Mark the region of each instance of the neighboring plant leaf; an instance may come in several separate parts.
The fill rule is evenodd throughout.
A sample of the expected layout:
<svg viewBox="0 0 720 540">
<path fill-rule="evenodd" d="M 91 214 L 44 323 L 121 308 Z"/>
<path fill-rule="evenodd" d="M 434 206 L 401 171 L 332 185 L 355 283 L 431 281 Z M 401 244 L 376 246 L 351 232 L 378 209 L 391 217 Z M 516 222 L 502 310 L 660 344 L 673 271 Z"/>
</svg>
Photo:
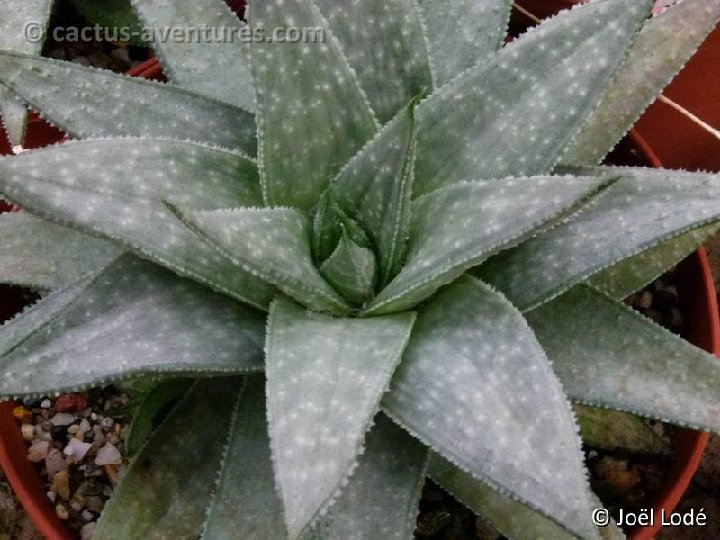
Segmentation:
<svg viewBox="0 0 720 540">
<path fill-rule="evenodd" d="M 240 150 L 249 155 L 256 154 L 256 129 L 254 117 L 243 110 L 179 87 L 61 61 L 0 51 L 0 81 L 42 114 L 48 120 L 74 138 L 92 138 L 120 136 L 201 140 L 208 144 Z"/>
<path fill-rule="evenodd" d="M 417 195 L 461 181 L 470 180 L 548 174 L 556 163 L 570 136 L 597 103 L 607 82 L 624 58 L 639 26 L 649 14 L 651 1 L 647 0 L 598 0 L 562 13 L 538 26 L 447 85 L 419 105 L 417 112 L 419 126 L 415 189 Z"/>
<path fill-rule="evenodd" d="M 94 280 L 84 280 L 48 297 L 0 328 L 0 394 L 6 396 L 43 394 L 49 391 L 67 391 L 136 376 L 175 376 L 254 372 L 262 369 L 263 314 L 148 262 L 125 255 Z"/>
<path fill-rule="evenodd" d="M 570 406 L 544 352 L 519 312 L 500 295 L 473 278 L 463 277 L 437 294 L 420 313 L 402 362 L 393 378 L 390 390 L 383 399 L 383 409 L 422 441 L 444 457 L 495 489 L 527 504 L 583 538 L 594 536 L 585 490 L 587 483 L 576 425 Z"/>
<path fill-rule="evenodd" d="M 353 470 L 367 430 L 407 342 L 415 317 L 412 312 L 366 319 L 333 318 L 310 312 L 286 300 L 278 299 L 271 304 L 266 349 L 266 364 L 269 424 L 274 460 L 276 483 L 281 494 L 290 540 L 298 538 L 333 500 Z"/>
<path fill-rule="evenodd" d="M 525 242 L 516 248 L 501 254 L 489 261 L 478 270 L 478 276 L 502 291 L 517 306 L 525 310 L 541 304 L 596 273 L 625 259 L 641 253 L 694 228 L 706 225 L 720 218 L 720 175 L 688 173 L 658 169 L 599 167 L 582 171 L 586 174 L 614 174 L 623 176 L 591 205 L 559 226 Z"/>
<path fill-rule="evenodd" d="M 428 452 L 425 447 L 382 414 L 378 414 L 375 419 L 376 424 L 366 436 L 365 450 L 358 460 L 358 466 L 338 499 L 333 505 L 325 518 L 321 518 L 312 539 L 322 539 L 365 540 L 369 539 L 404 540 L 411 538 L 416 525 L 419 501 L 427 467 Z"/>
<path fill-rule="evenodd" d="M 130 425 L 124 434 L 124 450 L 129 457 L 133 457 L 139 452 L 146 441 L 169 413 L 173 404 L 184 395 L 192 383 L 191 379 L 173 379 L 159 383 L 146 394 L 138 398 L 139 403 L 135 404 Z M 116 415 L 118 411 L 113 410 L 111 414 Z"/>
<path fill-rule="evenodd" d="M 327 20 L 329 28 L 337 39 L 351 67 L 355 71 L 360 85 L 367 94 L 368 99 L 381 123 L 387 122 L 415 96 L 433 87 L 429 58 L 422 22 L 416 0 L 364 0 L 349 2 L 338 2 L 334 0 L 314 0 Z"/>
<path fill-rule="evenodd" d="M 245 26 L 229 8 L 223 0 L 177 0 L 170 2 L 163 0 L 130 0 L 134 10 L 146 28 L 155 29 L 168 35 L 164 38 L 160 34 L 152 44 L 162 64 L 165 73 L 171 82 L 244 109 L 249 112 L 255 112 L 255 91 L 243 41 L 249 34 Z M 182 33 L 183 39 L 172 38 L 174 30 Z M 209 37 L 204 37 L 202 32 L 197 33 L 203 29 L 211 30 Z M 234 54 L 229 52 L 234 46 Z"/>
<path fill-rule="evenodd" d="M 697 228 L 664 242 L 637 255 L 626 259 L 595 274 L 588 279 L 587 283 L 616 299 L 621 300 L 650 283 L 688 256 L 700 246 L 720 231 L 720 223 L 713 224 Z"/>
<path fill-rule="evenodd" d="M 0 213 L 0 238 L 2 238 L 2 251 L 0 251 L 0 283 L 27 286 L 38 289 L 56 289 L 69 284 L 91 272 L 98 271 L 120 255 L 121 250 L 112 243 L 90 237 L 79 232 L 38 219 L 24 212 Z"/>
<path fill-rule="evenodd" d="M 517 501 L 481 482 L 435 453 L 431 454 L 428 474 L 435 482 L 479 516 L 512 540 L 575 540 L 577 537 L 551 520 L 534 511 L 522 503 Z M 598 529 L 602 540 L 624 540 L 625 536 L 613 521 L 611 526 Z M 594 507 L 599 509 L 603 505 L 589 492 Z"/>
<path fill-rule="evenodd" d="M 375 257 L 372 250 L 359 246 L 351 239 L 347 233 L 343 233 L 335 251 L 320 265 L 320 272 L 327 282 L 348 301 L 355 304 L 361 304 L 372 295 L 377 273 L 377 267 Z"/>
<path fill-rule="evenodd" d="M 608 452 L 617 452 L 630 453 L 634 455 L 669 455 L 671 446 L 660 438 L 646 421 L 630 413 L 585 406 L 577 404 L 574 408 L 580 428 L 583 441 L 587 447 L 599 449 Z"/>
<path fill-rule="evenodd" d="M 20 2 L 0 1 L 0 50 L 13 51 L 30 54 L 39 54 L 42 48 L 53 5 L 53 0 L 24 0 Z M 27 109 L 0 86 L 0 114 L 11 145 L 15 146 L 22 145 L 25 132 L 25 127 L 27 119 Z M 34 33 L 39 32 L 36 36 L 27 33 L 29 28 Z"/>
<path fill-rule="evenodd" d="M 503 45 L 510 16 L 512 2 L 508 0 L 419 0 L 428 36 L 431 61 L 436 85 L 441 86 L 498 50 Z"/>
<path fill-rule="evenodd" d="M 367 309 L 367 313 L 384 313 L 406 309 L 428 297 L 436 290 L 495 253 L 522 241 L 543 225 L 577 208 L 611 182 L 608 178 L 547 176 L 457 183 L 414 200 L 407 259 L 401 271 L 388 286 L 375 297 Z"/>
<path fill-rule="evenodd" d="M 308 209 L 314 206 L 327 185 L 340 169 L 376 132 L 376 123 L 363 93 L 336 40 L 311 0 L 285 0 L 280 8 L 270 1 L 253 1 L 249 7 L 249 21 L 254 31 L 263 31 L 269 35 L 274 28 L 306 27 L 322 30 L 325 42 L 305 43 L 293 47 L 283 43 L 262 42 L 252 45 L 252 63 L 258 94 L 258 129 L 259 157 L 265 200 L 268 205 L 287 205 Z"/>
<path fill-rule="evenodd" d="M 571 289 L 561 296 L 529 312 L 526 316 L 548 356 L 569 397 L 578 402 L 662 419 L 667 422 L 707 430 L 720 431 L 720 405 L 716 397 L 720 394 L 720 363 L 714 356 L 697 348 L 626 306 L 587 286 L 581 285 Z"/>
<path fill-rule="evenodd" d="M 233 416 L 224 457 L 206 516 L 206 520 L 201 539 L 206 540 L 265 539 L 280 539 L 286 537 L 281 504 L 274 481 L 266 416 L 265 381 L 261 375 L 248 376 L 237 411 Z"/>
<path fill-rule="evenodd" d="M 416 139 L 414 116 L 414 100 L 346 165 L 331 185 L 330 190 L 333 199 L 348 215 L 356 220 L 367 233 L 371 240 L 378 258 L 380 287 L 386 285 L 401 267 L 406 251 L 409 226 Z"/>
<path fill-rule="evenodd" d="M 236 208 L 232 209 L 189 213 L 182 216 L 189 226 L 218 248 L 226 256 L 242 269 L 272 284 L 302 304 L 314 310 L 344 313 L 349 309 L 344 300 L 325 282 L 312 260 L 310 244 L 310 221 L 304 213 L 294 208 Z"/>
<path fill-rule="evenodd" d="M 211 209 L 230 206 L 259 204 L 260 198 L 255 162 L 241 154 L 194 143 L 163 140 L 127 139 L 76 141 L 0 159 L 0 192 L 29 211 L 49 220 L 67 224 L 110 239 L 149 259 L 259 308 L 266 308 L 275 290 L 259 279 L 243 271 L 183 225 L 163 202 L 169 201 L 186 209 Z M 102 167 L 91 166 L 90 163 L 102 163 Z"/>
<path fill-rule="evenodd" d="M 561 159 L 563 164 L 579 166 L 598 164 L 631 127 L 662 90 L 691 57 L 706 37 L 715 27 L 720 17 L 720 0 L 695 0 L 688 2 L 682 2 L 648 21 L 640 32 L 625 61 L 611 83 L 605 90 L 600 104 L 584 122 L 579 132 L 564 151 Z"/>
<path fill-rule="evenodd" d="M 129 0 L 69 0 L 75 10 L 82 14 L 88 22 L 106 29 L 116 29 L 118 38 L 125 37 L 120 33 L 120 29 L 127 29 L 129 35 L 127 41 L 135 45 L 147 47 L 151 44 L 142 39 L 142 27 L 130 4 Z"/>
<path fill-rule="evenodd" d="M 242 388 L 242 377 L 229 378 L 199 379 L 135 459 L 103 511 L 93 534 L 95 540 L 115 540 L 119 538 L 140 538 L 152 540 L 167 538 L 197 538 L 202 532 L 206 504 L 197 504 L 206 500 L 216 484 L 217 472 L 224 457 L 226 440 Z"/>
</svg>

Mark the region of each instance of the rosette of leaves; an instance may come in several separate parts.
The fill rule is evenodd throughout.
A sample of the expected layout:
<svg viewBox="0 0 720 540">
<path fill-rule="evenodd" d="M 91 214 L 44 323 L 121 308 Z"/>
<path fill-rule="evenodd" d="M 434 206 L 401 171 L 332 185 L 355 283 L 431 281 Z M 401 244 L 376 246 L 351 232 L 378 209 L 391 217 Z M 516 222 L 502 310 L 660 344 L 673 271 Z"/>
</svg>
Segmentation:
<svg viewBox="0 0 720 540">
<path fill-rule="evenodd" d="M 719 175 L 597 165 L 690 56 L 718 21 L 719 0 L 688 0 L 652 19 L 648 0 L 598 0 L 559 14 L 504 45 L 511 4 L 506 0 L 314 0 L 254 0 L 247 10 L 252 31 L 267 37 L 278 27 L 316 27 L 325 38 L 314 42 L 156 43 L 170 84 L 159 84 L 11 51 L 0 53 L 1 86 L 68 133 L 73 141 L 0 159 L 0 191 L 25 211 L 0 218 L 4 240 L 0 278 L 47 291 L 42 300 L 0 328 L 0 392 L 6 396 L 35 395 L 133 379 L 138 385 L 175 376 L 195 381 L 139 452 L 98 523 L 96 538 L 400 538 L 412 535 L 420 489 L 427 474 L 511 538 L 593 538 L 619 531 L 595 529 L 590 519 L 593 506 L 570 400 L 644 415 L 706 430 L 720 429 L 720 368 L 715 359 L 628 309 L 619 301 L 681 259 L 713 232 L 720 217 Z M 131 1 L 143 25 L 245 26 L 220 0 Z M 159 409 L 157 395 L 178 394 L 165 388 L 146 401 L 151 413 Z"/>
</svg>

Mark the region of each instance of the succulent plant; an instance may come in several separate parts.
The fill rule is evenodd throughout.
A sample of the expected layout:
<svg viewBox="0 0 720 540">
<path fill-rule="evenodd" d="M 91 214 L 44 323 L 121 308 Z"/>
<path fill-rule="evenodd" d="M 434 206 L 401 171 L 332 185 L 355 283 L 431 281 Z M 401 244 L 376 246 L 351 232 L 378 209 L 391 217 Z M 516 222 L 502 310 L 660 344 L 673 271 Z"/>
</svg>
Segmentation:
<svg viewBox="0 0 720 540">
<path fill-rule="evenodd" d="M 719 227 L 720 175 L 597 165 L 718 23 L 720 0 L 688 0 L 651 19 L 649 0 L 595 0 L 547 20 L 508 44 L 503 43 L 512 3 L 507 0 L 253 0 L 246 15 L 252 29 L 315 27 L 326 39 L 312 43 L 155 43 L 170 84 L 145 81 L 36 56 L 11 38 L 0 55 L 0 81 L 5 99 L 29 105 L 75 140 L 0 159 L 0 193 L 25 211 L 0 217 L 4 243 L 0 279 L 44 290 L 43 299 L 0 328 L 0 393 L 7 397 L 43 394 L 129 380 L 154 381 L 190 376 L 195 382 L 139 452 L 94 531 L 97 538 L 400 538 L 412 535 L 420 490 L 426 474 L 511 538 L 593 538 L 619 532 L 592 526 L 593 505 L 570 400 L 709 430 L 719 430 L 720 367 L 714 358 L 625 307 L 620 301 L 676 263 Z M 142 23 L 155 27 L 207 25 L 240 28 L 243 24 L 220 0 L 131 0 Z M 6 29 L 26 21 L 25 0 L 2 3 Z"/>
</svg>

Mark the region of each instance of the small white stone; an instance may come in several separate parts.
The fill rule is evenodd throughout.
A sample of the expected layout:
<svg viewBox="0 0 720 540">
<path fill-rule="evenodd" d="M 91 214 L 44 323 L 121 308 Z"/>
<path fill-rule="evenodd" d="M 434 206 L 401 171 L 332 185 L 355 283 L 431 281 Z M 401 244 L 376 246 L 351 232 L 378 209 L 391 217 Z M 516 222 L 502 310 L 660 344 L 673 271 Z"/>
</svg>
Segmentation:
<svg viewBox="0 0 720 540">
<path fill-rule="evenodd" d="M 80 536 L 81 540 L 91 540 L 93 535 L 96 524 L 96 522 L 91 522 L 84 525 L 83 526 L 80 531 Z"/>
<path fill-rule="evenodd" d="M 48 409 L 50 408 L 52 403 L 51 402 L 49 399 L 46 399 L 42 401 L 40 405 L 42 409 Z"/>
<path fill-rule="evenodd" d="M 64 449 L 64 453 L 69 456 L 73 456 L 78 461 L 82 460 L 92 446 L 92 444 L 83 442 L 75 438 L 71 438 L 66 448 Z"/>
<path fill-rule="evenodd" d="M 52 491 L 48 491 L 46 494 L 49 500 L 53 503 L 55 503 L 57 498 L 57 494 L 56 493 Z"/>
<path fill-rule="evenodd" d="M 28 441 L 32 441 L 34 436 L 35 432 L 34 426 L 31 424 L 22 424 L 21 428 L 21 432 L 24 440 Z"/>
<path fill-rule="evenodd" d="M 53 447 L 47 454 L 45 461 L 46 469 L 49 476 L 53 476 L 59 471 L 67 469 L 68 465 L 61 451 Z"/>
<path fill-rule="evenodd" d="M 94 519 L 94 514 L 88 510 L 84 510 L 81 514 L 81 517 L 84 521 L 88 522 Z"/>
<path fill-rule="evenodd" d="M 49 420 L 53 426 L 67 426 L 71 424 L 75 421 L 75 416 L 69 413 L 58 413 Z"/>
<path fill-rule="evenodd" d="M 28 459 L 32 462 L 36 463 L 40 462 L 44 460 L 48 454 L 49 442 L 45 441 L 41 441 L 33 444 L 28 450 Z"/>
<path fill-rule="evenodd" d="M 120 453 L 116 447 L 110 443 L 106 443 L 104 446 L 99 449 L 95 461 L 95 465 L 117 465 L 122 463 L 122 457 Z"/>
</svg>

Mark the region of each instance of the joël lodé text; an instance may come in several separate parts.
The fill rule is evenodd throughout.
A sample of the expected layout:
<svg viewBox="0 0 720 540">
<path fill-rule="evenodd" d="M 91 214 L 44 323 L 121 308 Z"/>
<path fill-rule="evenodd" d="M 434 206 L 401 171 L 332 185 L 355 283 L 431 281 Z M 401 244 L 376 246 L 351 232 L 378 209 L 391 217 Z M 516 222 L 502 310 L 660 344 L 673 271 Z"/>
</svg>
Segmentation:
<svg viewBox="0 0 720 540">
<path fill-rule="evenodd" d="M 664 509 L 657 511 L 654 509 L 642 509 L 639 511 L 627 511 L 620 508 L 617 525 L 622 526 L 654 526 L 659 519 L 661 526 L 675 527 L 680 526 L 705 526 L 707 523 L 707 516 L 702 508 L 699 510 L 691 509 L 685 512 L 669 512 Z"/>
</svg>

